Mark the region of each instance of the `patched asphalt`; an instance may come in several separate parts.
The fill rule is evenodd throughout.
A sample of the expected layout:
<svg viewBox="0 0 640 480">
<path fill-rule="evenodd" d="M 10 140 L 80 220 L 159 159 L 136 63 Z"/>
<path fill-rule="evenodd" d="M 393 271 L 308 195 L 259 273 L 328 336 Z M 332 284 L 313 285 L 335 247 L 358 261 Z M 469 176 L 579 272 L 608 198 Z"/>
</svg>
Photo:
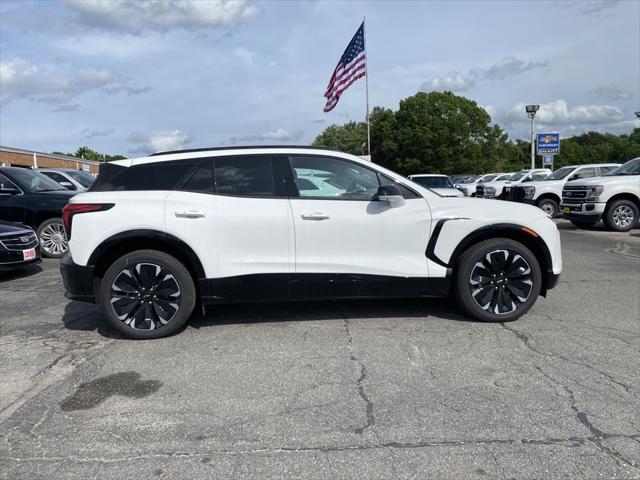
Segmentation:
<svg viewBox="0 0 640 480">
<path fill-rule="evenodd" d="M 144 342 L 121 339 L 104 327 L 98 307 L 65 300 L 56 261 L 48 260 L 31 271 L 0 277 L 0 479 L 238 478 L 410 478 L 477 479 L 640 478 L 640 228 L 625 234 L 608 233 L 601 228 L 583 232 L 560 220 L 565 268 L 559 284 L 524 317 L 509 324 L 487 324 L 470 321 L 450 300 L 355 301 L 214 307 L 193 319 L 188 329 L 170 338 Z"/>
</svg>

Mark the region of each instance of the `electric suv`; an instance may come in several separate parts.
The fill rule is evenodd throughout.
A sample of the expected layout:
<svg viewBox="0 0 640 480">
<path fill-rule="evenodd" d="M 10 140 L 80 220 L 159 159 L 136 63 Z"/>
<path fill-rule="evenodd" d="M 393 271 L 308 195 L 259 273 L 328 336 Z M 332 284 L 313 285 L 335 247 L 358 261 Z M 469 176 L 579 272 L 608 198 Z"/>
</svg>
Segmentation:
<svg viewBox="0 0 640 480">
<path fill-rule="evenodd" d="M 178 331 L 187 321 L 195 307 L 231 302 L 306 300 L 350 298 L 454 296 L 468 315 L 483 321 L 505 322 L 517 319 L 555 285 L 562 268 L 559 232 L 553 222 L 537 207 L 513 203 L 443 197 L 391 171 L 353 155 L 307 147 L 242 147 L 159 153 L 149 157 L 116 161 L 101 165 L 100 174 L 89 192 L 73 197 L 63 213 L 71 253 L 62 260 L 61 269 L 68 298 L 100 303 L 110 326 L 129 337 L 139 339 L 158 338 Z"/>
</svg>

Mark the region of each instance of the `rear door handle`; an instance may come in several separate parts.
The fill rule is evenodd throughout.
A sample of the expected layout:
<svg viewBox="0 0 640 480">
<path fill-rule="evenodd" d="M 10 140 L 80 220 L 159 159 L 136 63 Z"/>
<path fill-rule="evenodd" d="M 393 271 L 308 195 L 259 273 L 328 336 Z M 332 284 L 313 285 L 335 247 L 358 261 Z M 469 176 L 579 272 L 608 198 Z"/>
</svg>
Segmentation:
<svg viewBox="0 0 640 480">
<path fill-rule="evenodd" d="M 201 211 L 190 210 L 188 211 L 175 212 L 175 216 L 179 218 L 187 218 L 192 219 L 205 217 L 206 215 L 205 213 Z"/>
<path fill-rule="evenodd" d="M 330 218 L 329 215 L 321 213 L 312 213 L 308 214 L 302 214 L 301 216 L 303 220 L 308 220 L 317 221 L 326 220 Z"/>
</svg>

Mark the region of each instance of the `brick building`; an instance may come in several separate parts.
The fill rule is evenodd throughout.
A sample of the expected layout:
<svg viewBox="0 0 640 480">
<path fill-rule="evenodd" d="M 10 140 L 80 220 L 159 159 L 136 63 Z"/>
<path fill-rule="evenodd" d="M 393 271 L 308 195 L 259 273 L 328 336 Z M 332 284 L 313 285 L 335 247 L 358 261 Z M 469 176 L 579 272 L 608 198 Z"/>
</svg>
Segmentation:
<svg viewBox="0 0 640 480">
<path fill-rule="evenodd" d="M 2 146 L 0 146 L 0 166 L 16 166 L 36 168 L 69 168 L 88 171 L 94 174 L 98 174 L 99 162 L 81 159 L 69 156 L 52 154 Z"/>
</svg>

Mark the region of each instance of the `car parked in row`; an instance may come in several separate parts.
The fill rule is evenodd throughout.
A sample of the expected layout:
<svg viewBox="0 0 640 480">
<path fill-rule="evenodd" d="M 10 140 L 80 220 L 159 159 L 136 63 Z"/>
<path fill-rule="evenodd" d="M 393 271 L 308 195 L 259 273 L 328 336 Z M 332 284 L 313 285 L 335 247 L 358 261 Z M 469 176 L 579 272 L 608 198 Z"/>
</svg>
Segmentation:
<svg viewBox="0 0 640 480">
<path fill-rule="evenodd" d="M 186 323 L 196 305 L 256 301 L 309 300 L 339 298 L 418 297 L 453 295 L 468 314 L 482 321 L 504 322 L 514 320 L 529 310 L 538 297 L 554 287 L 562 268 L 559 229 L 539 208 L 503 202 L 487 205 L 487 201 L 444 197 L 378 165 L 349 154 L 307 147 L 237 147 L 161 153 L 144 158 L 121 160 L 102 165 L 92 191 L 72 197 L 62 213 L 70 240 L 70 253 L 60 264 L 68 298 L 100 303 L 107 321 L 114 329 L 131 338 L 146 339 L 162 337 L 177 331 Z M 329 178 L 336 189 L 321 196 L 302 179 Z"/>
<path fill-rule="evenodd" d="M 61 258 L 68 251 L 68 243 L 62 220 L 62 209 L 77 192 L 68 190 L 50 178 L 34 170 L 16 167 L 0 167 L 0 220 L 24 224 L 35 230 L 44 256 L 55 258 Z"/>
<path fill-rule="evenodd" d="M 579 227 L 589 227 L 595 225 L 601 218 L 608 229 L 621 232 L 628 231 L 638 225 L 640 206 L 640 156 L 627 162 L 621 166 L 601 177 L 587 179 L 569 183 L 563 188 L 561 208 L 563 216 Z"/>
<path fill-rule="evenodd" d="M 3 272 L 20 268 L 40 262 L 40 249 L 36 234 L 33 230 L 23 225 L 19 225 L 11 222 L 0 221 L 0 272 Z"/>
<path fill-rule="evenodd" d="M 503 180 L 509 178 L 514 172 L 509 173 L 491 173 L 478 176 L 467 181 L 457 182 L 454 186 L 459 190 L 466 196 L 475 197 L 476 195 L 476 186 L 480 184 L 496 180 Z"/>
<path fill-rule="evenodd" d="M 79 192 L 84 192 L 88 190 L 95 181 L 95 177 L 89 173 L 81 170 L 57 168 L 55 169 L 41 168 L 34 170 L 50 178 L 58 183 L 68 190 Z"/>
<path fill-rule="evenodd" d="M 439 174 L 415 174 L 407 177 L 414 182 L 437 193 L 438 194 L 445 197 L 463 197 L 464 195 L 462 192 L 455 188 L 454 184 L 448 176 Z"/>
<path fill-rule="evenodd" d="M 541 180 L 515 186 L 511 188 L 511 196 L 507 199 L 517 202 L 528 203 L 539 207 L 552 217 L 558 214 L 561 201 L 563 188 L 567 182 L 572 182 L 582 179 L 601 176 L 617 168 L 621 164 L 588 164 L 584 165 L 565 166 L 555 171 L 547 177 Z"/>
<path fill-rule="evenodd" d="M 544 168 L 542 169 L 525 169 L 517 172 L 505 179 L 501 177 L 495 180 L 477 185 L 476 190 L 476 198 L 504 199 L 505 195 L 510 193 L 511 187 L 520 184 L 537 180 L 541 180 L 551 174 L 551 170 Z"/>
</svg>

